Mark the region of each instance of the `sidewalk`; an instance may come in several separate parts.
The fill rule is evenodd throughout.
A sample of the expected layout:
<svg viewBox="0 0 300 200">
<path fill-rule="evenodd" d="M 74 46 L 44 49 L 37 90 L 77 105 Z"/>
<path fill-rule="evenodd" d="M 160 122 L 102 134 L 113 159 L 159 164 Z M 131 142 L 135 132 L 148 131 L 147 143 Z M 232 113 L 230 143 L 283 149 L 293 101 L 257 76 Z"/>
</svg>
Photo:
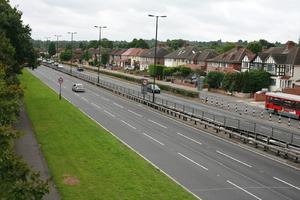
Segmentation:
<svg viewBox="0 0 300 200">
<path fill-rule="evenodd" d="M 30 120 L 26 112 L 23 107 L 22 107 L 20 111 L 20 116 L 19 121 L 16 126 L 16 129 L 23 132 L 24 135 L 15 141 L 15 150 L 16 154 L 22 157 L 33 169 L 34 170 L 40 172 L 40 175 L 43 180 L 47 180 L 47 179 L 51 178 L 49 172 L 46 161 L 45 160 L 40 149 L 40 147 L 35 137 L 32 125 Z M 60 196 L 53 182 L 50 179 L 49 184 L 50 193 L 43 198 L 45 200 L 60 200 Z"/>
</svg>

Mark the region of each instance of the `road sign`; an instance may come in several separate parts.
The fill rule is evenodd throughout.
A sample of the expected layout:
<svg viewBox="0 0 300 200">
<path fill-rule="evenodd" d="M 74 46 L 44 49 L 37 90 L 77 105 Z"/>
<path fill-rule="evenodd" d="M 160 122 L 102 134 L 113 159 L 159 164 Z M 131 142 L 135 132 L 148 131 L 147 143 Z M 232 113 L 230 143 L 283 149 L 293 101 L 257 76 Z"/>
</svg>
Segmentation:
<svg viewBox="0 0 300 200">
<path fill-rule="evenodd" d="M 62 84 L 63 82 L 63 78 L 61 76 L 58 80 L 59 84 Z"/>
<path fill-rule="evenodd" d="M 144 86 L 148 85 L 148 79 L 143 79 L 142 82 L 143 87 Z"/>
<path fill-rule="evenodd" d="M 143 98 L 145 98 L 145 95 L 147 92 L 148 79 L 142 79 L 141 92 L 143 94 Z"/>
</svg>

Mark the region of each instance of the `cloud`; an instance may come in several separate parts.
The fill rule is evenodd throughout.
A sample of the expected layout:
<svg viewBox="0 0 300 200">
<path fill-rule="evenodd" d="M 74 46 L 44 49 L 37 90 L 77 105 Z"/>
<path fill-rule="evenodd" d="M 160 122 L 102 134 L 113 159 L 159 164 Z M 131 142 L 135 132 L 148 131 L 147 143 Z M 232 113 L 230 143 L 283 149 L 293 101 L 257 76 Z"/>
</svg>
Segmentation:
<svg viewBox="0 0 300 200">
<path fill-rule="evenodd" d="M 69 39 L 67 31 L 77 31 L 76 40 L 89 40 L 97 38 L 97 31 L 92 27 L 95 25 L 105 25 L 109 28 L 104 30 L 104 37 L 114 40 L 131 40 L 134 38 L 142 38 L 149 39 L 154 38 L 155 30 L 155 19 L 147 16 L 149 14 L 167 15 L 167 18 L 159 19 L 159 39 L 163 40 L 179 38 L 191 40 L 205 41 L 221 39 L 225 41 L 250 40 L 256 40 L 263 38 L 273 42 L 277 41 L 284 42 L 288 40 L 298 40 L 300 33 L 300 13 L 298 9 L 300 6 L 300 2 L 296 0 L 212 0 L 199 0 L 195 1 L 177 0 L 154 0 L 150 1 L 136 0 L 125 0 L 121 1 L 115 0 L 106 1 L 102 0 L 87 0 L 83 1 L 77 0 L 33 0 L 29 1 L 15 0 L 11 0 L 12 5 L 19 5 L 19 8 L 23 13 L 24 22 L 29 24 L 32 28 L 32 36 L 36 39 L 43 39 L 47 36 L 58 34 L 64 35 L 64 39 Z"/>
</svg>

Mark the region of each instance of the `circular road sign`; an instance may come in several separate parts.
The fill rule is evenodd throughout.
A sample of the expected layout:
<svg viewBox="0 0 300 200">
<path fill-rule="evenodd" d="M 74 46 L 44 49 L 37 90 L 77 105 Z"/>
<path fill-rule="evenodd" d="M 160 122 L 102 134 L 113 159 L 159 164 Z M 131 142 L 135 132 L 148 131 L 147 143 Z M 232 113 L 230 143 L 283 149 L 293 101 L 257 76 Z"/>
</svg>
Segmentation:
<svg viewBox="0 0 300 200">
<path fill-rule="evenodd" d="M 63 78 L 61 76 L 58 80 L 59 84 L 62 84 L 63 82 Z"/>
<path fill-rule="evenodd" d="M 147 79 L 143 79 L 142 83 L 145 87 L 148 83 L 148 80 Z"/>
</svg>

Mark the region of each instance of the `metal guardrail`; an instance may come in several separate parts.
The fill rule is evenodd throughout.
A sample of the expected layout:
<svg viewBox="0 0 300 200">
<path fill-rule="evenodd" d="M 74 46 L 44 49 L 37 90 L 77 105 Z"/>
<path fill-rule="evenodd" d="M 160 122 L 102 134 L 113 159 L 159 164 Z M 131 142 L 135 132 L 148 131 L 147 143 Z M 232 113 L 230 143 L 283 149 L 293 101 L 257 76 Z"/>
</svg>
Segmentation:
<svg viewBox="0 0 300 200">
<path fill-rule="evenodd" d="M 111 91 L 125 97 L 147 105 L 160 111 L 193 124 L 195 125 L 200 124 L 204 125 L 204 128 L 210 127 L 216 130 L 216 132 L 222 131 L 228 133 L 229 137 L 237 137 L 241 139 L 245 142 L 249 142 L 255 144 L 255 146 L 259 145 L 266 149 L 272 149 L 279 154 L 283 152 L 283 155 L 293 157 L 296 161 L 300 155 L 300 135 L 290 130 L 282 129 L 262 124 L 220 115 L 213 114 L 190 106 L 186 106 L 182 104 L 175 103 L 166 99 L 155 97 L 155 103 L 152 102 L 152 95 L 144 95 L 139 91 L 133 90 L 108 81 L 104 81 L 100 79 L 98 83 L 96 78 L 73 70 L 71 74 L 70 70 L 62 68 L 61 69 L 49 64 L 42 64 L 46 66 L 86 81 Z"/>
</svg>

